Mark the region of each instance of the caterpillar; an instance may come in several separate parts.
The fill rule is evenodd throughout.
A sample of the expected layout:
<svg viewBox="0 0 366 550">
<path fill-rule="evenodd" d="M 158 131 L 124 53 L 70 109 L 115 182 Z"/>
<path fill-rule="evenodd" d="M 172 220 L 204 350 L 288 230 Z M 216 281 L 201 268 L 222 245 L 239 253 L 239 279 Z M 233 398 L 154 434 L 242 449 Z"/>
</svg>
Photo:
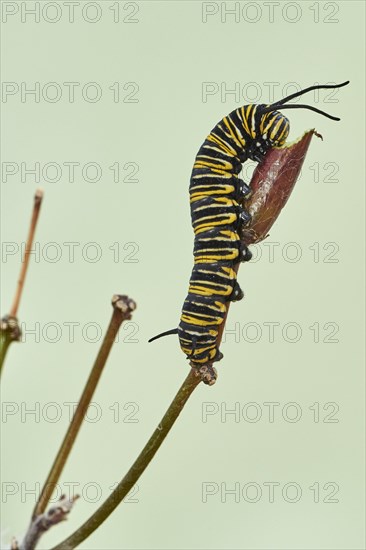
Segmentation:
<svg viewBox="0 0 366 550">
<path fill-rule="evenodd" d="M 214 127 L 198 151 L 191 175 L 189 192 L 192 224 L 195 236 L 193 253 L 194 263 L 187 296 L 184 302 L 178 328 L 164 332 L 150 339 L 149 343 L 166 335 L 178 334 L 181 349 L 190 361 L 190 365 L 197 368 L 221 360 L 223 356 L 217 345 L 218 330 L 226 315 L 228 302 L 241 300 L 245 296 L 236 279 L 235 264 L 251 260 L 252 254 L 240 239 L 239 234 L 240 228 L 250 224 L 251 216 L 239 203 L 249 198 L 251 189 L 239 176 L 243 163 L 248 159 L 260 162 L 271 148 L 284 146 L 289 133 L 289 120 L 277 110 L 302 108 L 311 110 L 336 121 L 340 119 L 309 105 L 286 103 L 291 100 L 313 90 L 338 88 L 348 85 L 348 81 L 337 85 L 313 85 L 271 104 L 249 104 L 234 110 Z"/>
</svg>

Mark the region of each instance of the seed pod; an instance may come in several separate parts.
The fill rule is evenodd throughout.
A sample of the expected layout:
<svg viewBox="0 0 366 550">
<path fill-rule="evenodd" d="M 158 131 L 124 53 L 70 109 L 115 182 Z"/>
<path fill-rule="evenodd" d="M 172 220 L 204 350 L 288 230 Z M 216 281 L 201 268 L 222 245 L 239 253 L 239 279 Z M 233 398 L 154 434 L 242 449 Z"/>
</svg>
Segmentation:
<svg viewBox="0 0 366 550">
<path fill-rule="evenodd" d="M 253 174 L 250 185 L 252 190 L 252 196 L 243 204 L 253 218 L 250 224 L 241 231 L 241 237 L 246 245 L 257 243 L 264 239 L 287 201 L 296 183 L 313 134 L 321 138 L 320 134 L 313 129 L 304 133 L 304 135 L 296 141 L 279 148 L 272 148 L 265 156 L 262 162 L 258 164 Z"/>
</svg>

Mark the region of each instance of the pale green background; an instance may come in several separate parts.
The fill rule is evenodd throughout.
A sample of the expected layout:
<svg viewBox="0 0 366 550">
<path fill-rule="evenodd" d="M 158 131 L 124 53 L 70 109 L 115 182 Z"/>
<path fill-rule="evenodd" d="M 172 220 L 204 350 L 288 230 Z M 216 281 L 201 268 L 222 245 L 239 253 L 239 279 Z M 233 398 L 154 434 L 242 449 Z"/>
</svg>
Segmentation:
<svg viewBox="0 0 366 550">
<path fill-rule="evenodd" d="M 3 379 L 2 399 L 22 408 L 57 403 L 62 417 L 54 423 L 47 421 L 47 409 L 36 423 L 33 416 L 16 414 L 2 423 L 2 482 L 16 483 L 19 491 L 2 503 L 2 539 L 6 545 L 13 534 L 20 537 L 28 523 L 35 497 L 20 494 L 43 482 L 68 423 L 68 409 L 63 403 L 77 400 L 99 345 L 83 340 L 80 327 L 93 321 L 105 329 L 111 310 L 109 303 L 113 293 L 127 293 L 137 301 L 135 343 L 116 344 L 94 399 L 103 414 L 99 422 L 85 424 L 60 482 L 65 492 L 67 482 L 99 484 L 104 497 L 125 472 L 142 447 L 186 375 L 188 366 L 174 337 L 148 345 L 148 337 L 177 325 L 191 270 L 193 236 L 189 221 L 188 184 L 194 157 L 205 136 L 221 117 L 250 99 L 216 95 L 201 101 L 202 82 L 226 82 L 228 87 L 255 82 L 263 89 L 260 101 L 269 102 L 267 82 L 277 82 L 276 99 L 289 81 L 304 87 L 316 83 L 352 81 L 328 102 L 323 91 L 317 104 L 310 93 L 306 101 L 341 117 L 339 124 L 307 111 L 287 111 L 291 124 L 290 140 L 314 125 L 325 139 L 313 141 L 298 186 L 268 239 L 279 243 L 274 262 L 269 262 L 268 247 L 262 246 L 262 259 L 242 267 L 239 278 L 247 298 L 231 308 L 227 328 L 256 322 L 264 331 L 257 344 L 228 336 L 216 386 L 199 386 L 165 444 L 141 480 L 135 502 L 124 503 L 80 548 L 91 549 L 364 549 L 363 509 L 363 384 L 364 122 L 364 2 L 297 2 L 302 17 L 295 24 L 285 20 L 282 11 L 295 18 L 289 3 L 280 3 L 271 24 L 265 3 L 257 2 L 263 13 L 256 24 L 230 16 L 222 23 L 219 13 L 202 22 L 202 2 L 138 2 L 137 23 L 113 23 L 112 2 L 99 2 L 102 18 L 95 25 L 82 20 L 81 7 L 75 8 L 75 23 L 68 23 L 65 5 L 59 23 L 34 23 L 31 16 L 22 24 L 19 13 L 3 24 L 2 79 L 7 82 L 98 82 L 104 93 L 99 103 L 87 103 L 77 89 L 75 103 L 68 103 L 65 93 L 58 103 L 20 101 L 19 93 L 2 104 L 3 163 L 97 162 L 104 170 L 98 183 L 84 182 L 78 169 L 74 184 L 68 181 L 66 169 L 58 183 L 41 183 L 45 197 L 36 237 L 42 249 L 48 242 L 58 242 L 63 254 L 59 262 L 32 261 L 18 317 L 29 328 L 57 322 L 63 331 L 57 343 L 46 341 L 56 335 L 52 330 L 36 344 L 34 336 L 10 349 Z M 2 241 L 21 243 L 26 235 L 36 181 L 30 176 L 22 183 L 19 174 L 2 183 Z M 258 503 L 236 502 L 231 494 L 223 503 L 219 493 L 202 503 L 203 482 L 234 484 L 258 483 L 264 492 Z M 249 402 L 257 402 L 263 417 L 255 424 L 229 415 L 223 423 L 219 413 L 202 422 L 203 402 L 242 408 Z M 80 500 L 67 521 L 43 538 L 39 548 L 49 548 L 74 530 L 99 504 Z M 2 314 L 9 310 L 21 261 L 19 253 L 3 261 Z M 265 322 L 299 323 L 303 335 L 297 344 L 286 342 L 279 332 L 270 344 Z M 114 103 L 109 88 L 115 81 L 139 83 L 138 103 Z M 114 183 L 109 165 L 136 161 L 140 168 L 138 183 Z M 117 263 L 108 247 L 116 243 L 138 243 L 137 263 L 122 262 L 129 248 Z M 91 241 L 102 247 L 102 259 L 94 264 L 81 259 L 80 248 Z M 298 503 L 285 502 L 280 491 L 287 482 L 298 483 L 303 493 Z M 303 418 L 293 423 L 284 420 L 280 412 L 288 402 L 298 402 Z M 295 263 L 283 260 L 281 250 L 289 242 L 299 243 L 303 257 Z M 327 481 L 339 484 L 338 503 L 323 503 Z M 324 343 L 326 322 L 339 324 L 338 343 Z M 339 246 L 336 263 L 325 263 L 323 246 L 332 241 Z M 339 405 L 335 423 L 325 423 L 323 406 L 331 401 Z M 339 164 L 338 182 L 327 182 L 327 162 Z M 132 401 L 138 405 L 137 423 L 122 422 L 132 408 L 122 409 Z M 74 343 L 70 345 L 65 322 L 79 322 Z M 81 243 L 71 264 L 64 242 Z M 265 482 L 281 483 L 271 504 Z M 267 402 L 279 402 L 273 423 L 269 422 Z M 111 405 L 120 402 L 121 419 L 114 423 Z M 315 504 L 311 484 L 320 483 L 320 502 Z M 321 328 L 319 344 L 309 327 L 317 321 Z M 318 241 L 321 261 L 315 262 L 310 247 Z M 311 406 L 320 403 L 320 421 L 315 423 Z M 314 162 L 320 165 L 320 182 L 314 182 Z M 121 2 L 121 19 L 134 9 Z M 314 22 L 314 10 L 319 9 L 319 22 Z"/>
</svg>

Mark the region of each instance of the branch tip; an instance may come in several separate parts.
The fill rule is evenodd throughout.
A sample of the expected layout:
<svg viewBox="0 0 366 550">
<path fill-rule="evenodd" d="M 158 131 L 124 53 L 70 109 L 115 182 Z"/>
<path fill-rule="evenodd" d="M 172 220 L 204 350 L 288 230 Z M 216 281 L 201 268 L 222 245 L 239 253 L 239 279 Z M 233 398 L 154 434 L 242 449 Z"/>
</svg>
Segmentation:
<svg viewBox="0 0 366 550">
<path fill-rule="evenodd" d="M 38 188 L 35 193 L 34 198 L 35 202 L 38 203 L 42 201 L 44 194 L 44 192 L 42 188 Z"/>
<path fill-rule="evenodd" d="M 200 378 L 201 381 L 205 384 L 211 386 L 215 384 L 217 379 L 217 371 L 214 366 L 213 368 L 212 363 L 207 364 L 203 365 L 199 368 L 195 367 L 192 367 L 192 370 L 195 377 Z"/>
<path fill-rule="evenodd" d="M 21 337 L 21 329 L 20 329 L 17 317 L 10 315 L 5 315 L 0 322 L 0 329 L 3 334 L 5 338 L 9 339 L 9 341 L 20 341 Z"/>
<path fill-rule="evenodd" d="M 50 507 L 44 515 L 47 520 L 50 523 L 48 528 L 62 521 L 65 521 L 73 506 L 77 499 L 81 498 L 79 495 L 75 495 L 71 498 L 67 498 L 66 495 L 62 495 L 59 500 L 55 505 Z"/>
<path fill-rule="evenodd" d="M 131 299 L 126 295 L 121 295 L 115 294 L 112 298 L 112 305 L 115 310 L 119 310 L 122 314 L 125 319 L 131 319 L 131 313 L 136 309 L 137 305 L 135 301 Z"/>
<path fill-rule="evenodd" d="M 74 504 L 80 495 L 76 495 L 70 498 L 66 497 L 66 495 L 62 495 L 57 503 L 53 505 L 45 512 L 34 517 L 20 546 L 15 546 L 13 550 L 34 550 L 41 536 L 52 527 L 66 520 L 68 515 L 72 509 Z"/>
</svg>

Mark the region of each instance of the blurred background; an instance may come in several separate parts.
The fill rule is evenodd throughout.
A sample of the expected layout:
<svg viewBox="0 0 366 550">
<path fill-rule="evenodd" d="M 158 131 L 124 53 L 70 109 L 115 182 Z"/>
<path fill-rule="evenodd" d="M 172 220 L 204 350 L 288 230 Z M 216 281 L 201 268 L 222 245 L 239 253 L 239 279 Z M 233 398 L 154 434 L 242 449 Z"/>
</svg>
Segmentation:
<svg viewBox="0 0 366 550">
<path fill-rule="evenodd" d="M 310 93 L 300 100 L 342 118 L 338 123 L 306 110 L 284 111 L 291 123 L 290 141 L 314 126 L 325 140 L 313 139 L 297 186 L 266 241 L 253 247 L 253 260 L 240 268 L 239 281 L 246 298 L 231 308 L 221 349 L 224 355 L 215 387 L 199 385 L 162 448 L 124 504 L 79 548 L 90 549 L 364 549 L 363 389 L 364 291 L 364 112 L 364 4 L 360 2 L 279 2 L 107 1 L 89 2 L 2 2 L 2 261 L 1 314 L 9 312 L 24 251 L 34 192 L 40 186 L 45 192 L 32 258 L 19 313 L 24 342 L 10 346 L 2 382 L 2 548 L 8 547 L 12 535 L 23 536 L 36 498 L 56 453 L 101 342 L 112 311 L 110 301 L 114 293 L 128 294 L 139 304 L 131 322 L 124 324 L 54 497 L 75 492 L 82 495 L 67 521 L 43 536 L 39 548 L 50 548 L 82 524 L 110 493 L 141 450 L 189 370 L 175 337 L 147 345 L 149 337 L 177 325 L 192 266 L 193 233 L 190 223 L 188 188 L 194 157 L 207 134 L 221 118 L 242 104 L 269 102 L 316 83 L 352 82 L 346 89 Z M 241 176 L 248 182 L 253 166 L 247 165 Z"/>
</svg>

